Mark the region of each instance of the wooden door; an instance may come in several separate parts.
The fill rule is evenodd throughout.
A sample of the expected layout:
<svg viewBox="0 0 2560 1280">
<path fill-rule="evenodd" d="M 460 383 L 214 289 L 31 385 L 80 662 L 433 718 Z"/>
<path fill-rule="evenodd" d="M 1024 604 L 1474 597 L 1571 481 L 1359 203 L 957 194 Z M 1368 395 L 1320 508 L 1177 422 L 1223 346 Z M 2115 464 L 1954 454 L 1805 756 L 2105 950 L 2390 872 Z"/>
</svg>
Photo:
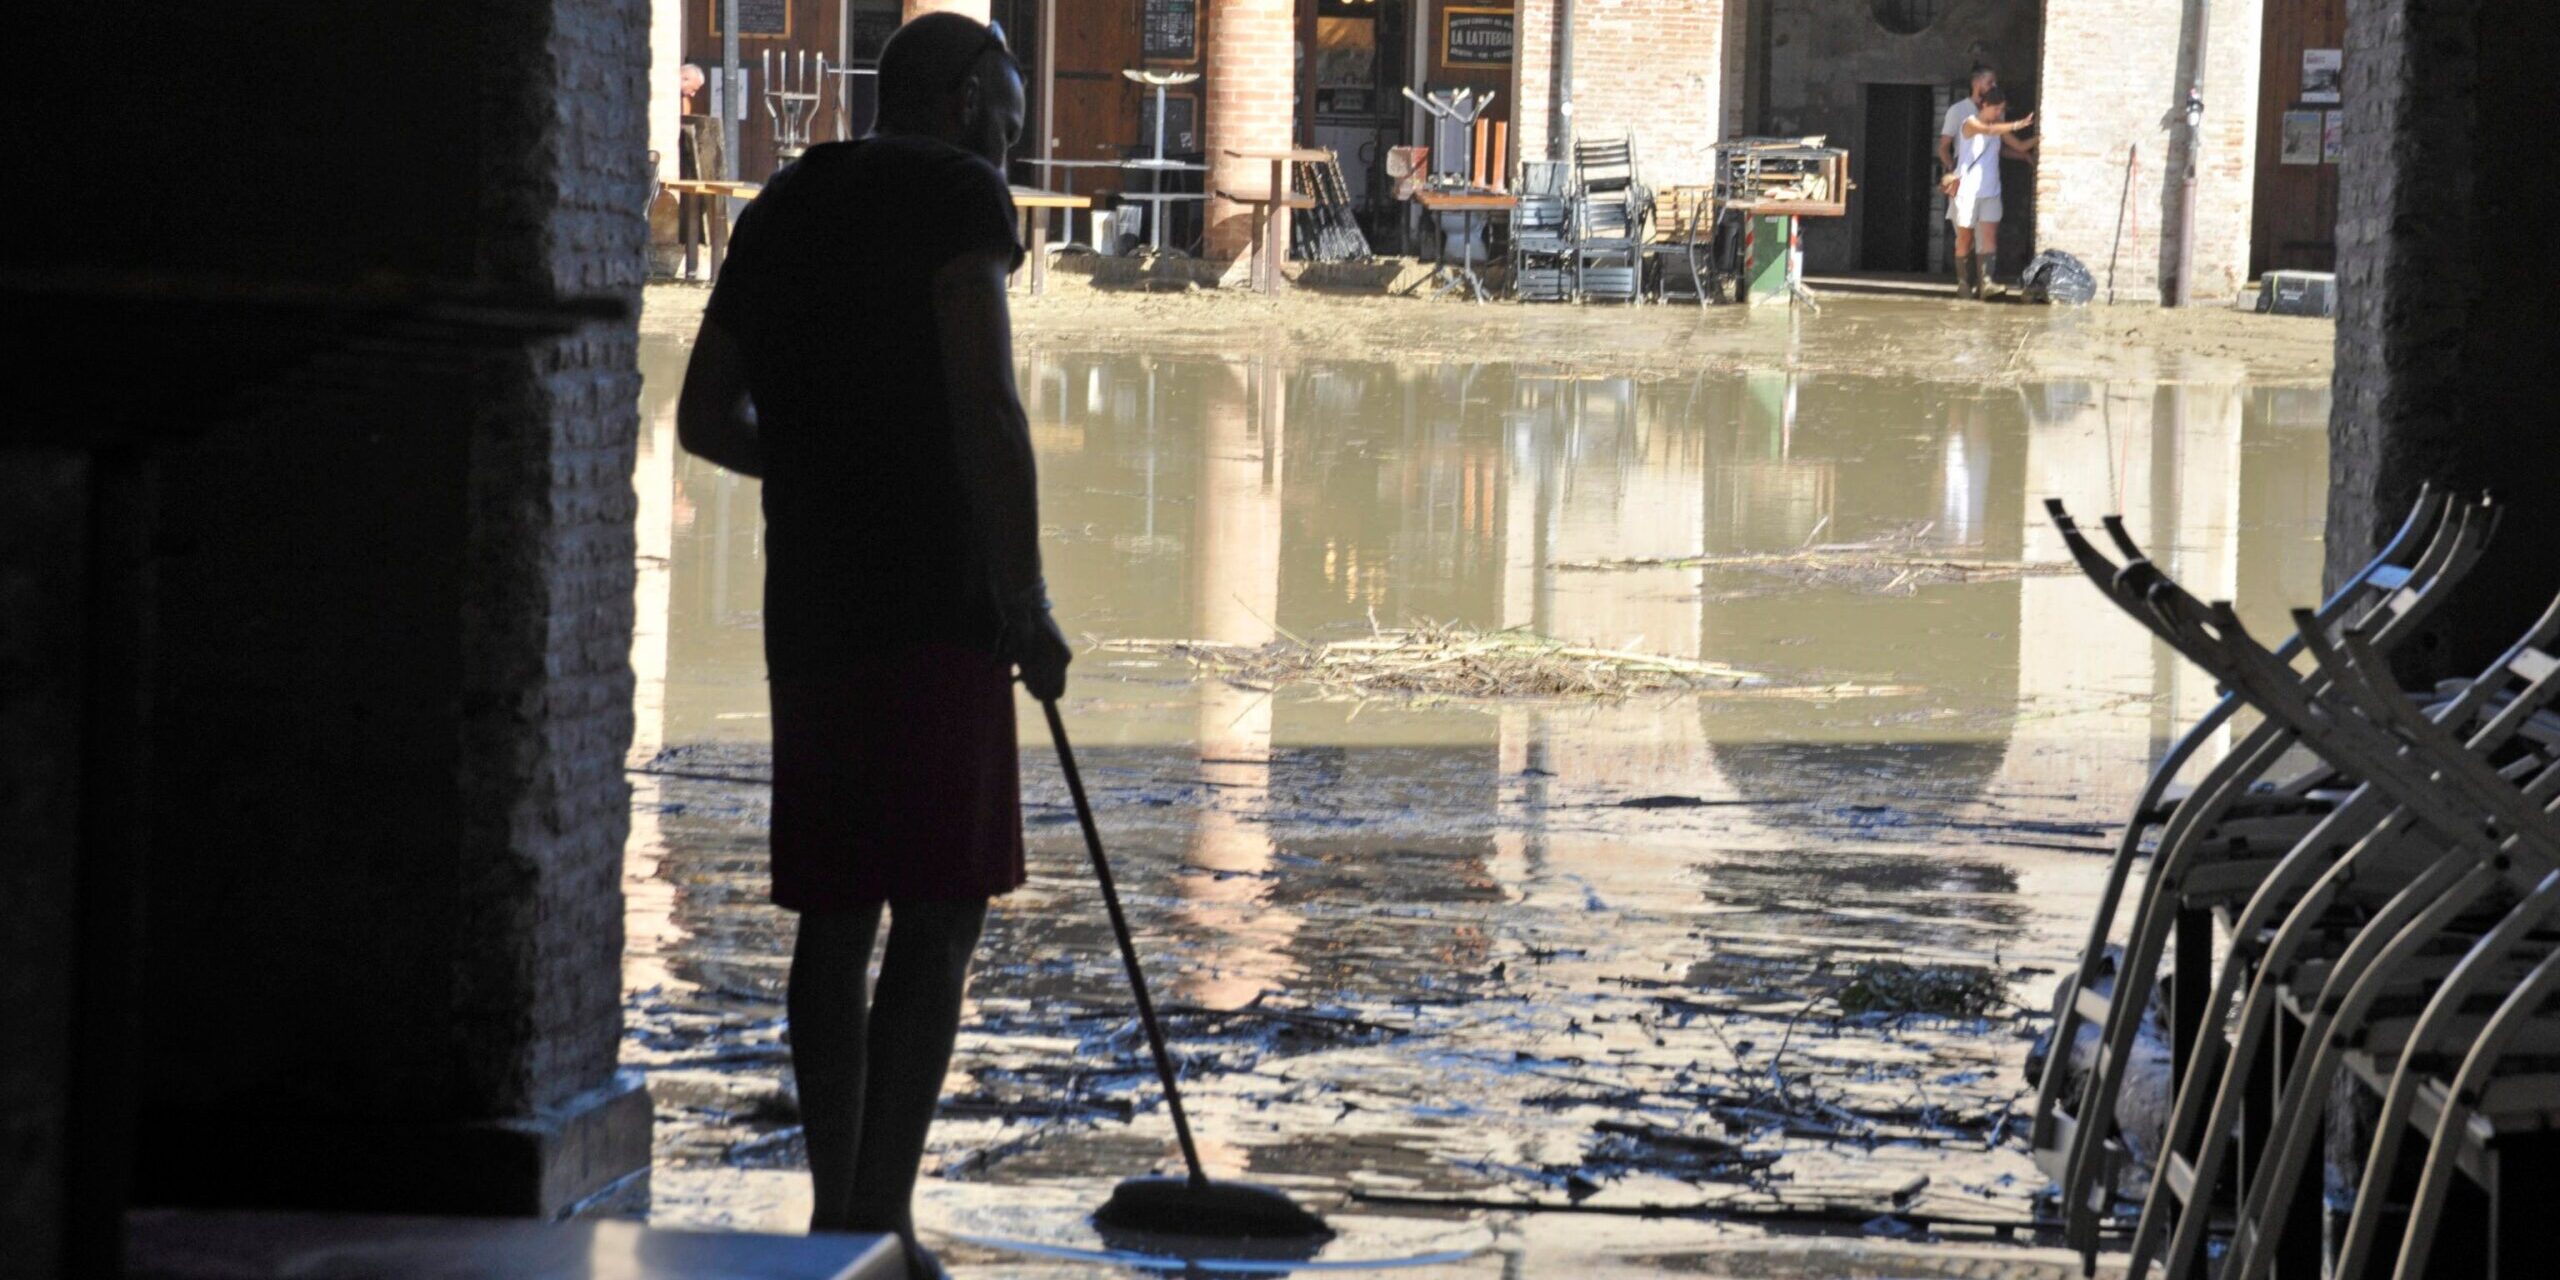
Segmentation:
<svg viewBox="0 0 2560 1280">
<path fill-rule="evenodd" d="M 2265 0 L 2250 270 L 2252 277 L 2277 269 L 2331 270 L 2334 266 L 2338 184 L 2334 145 L 2324 145 L 2342 119 L 2342 76 L 2329 71 L 2329 54 L 2343 49 L 2346 0 Z"/>
<path fill-rule="evenodd" d="M 1931 229 L 1930 211 L 1935 171 L 1932 156 L 1938 122 L 1932 84 L 1866 84 L 1866 107 L 1860 152 L 1855 157 L 1862 167 L 1862 178 L 1850 197 L 1859 210 L 1859 268 L 1873 271 L 1926 272 Z"/>
<path fill-rule="evenodd" d="M 1055 159 L 1073 161 L 1115 160 L 1138 138 L 1142 96 L 1149 92 L 1125 77 L 1123 71 L 1141 66 L 1139 0 L 1056 0 L 1054 123 L 1051 129 Z M 1080 193 L 1121 187 L 1118 173 L 1086 169 L 1073 172 L 1073 188 Z M 1059 171 L 1052 185 L 1064 185 L 1070 180 L 1067 171 Z"/>
</svg>

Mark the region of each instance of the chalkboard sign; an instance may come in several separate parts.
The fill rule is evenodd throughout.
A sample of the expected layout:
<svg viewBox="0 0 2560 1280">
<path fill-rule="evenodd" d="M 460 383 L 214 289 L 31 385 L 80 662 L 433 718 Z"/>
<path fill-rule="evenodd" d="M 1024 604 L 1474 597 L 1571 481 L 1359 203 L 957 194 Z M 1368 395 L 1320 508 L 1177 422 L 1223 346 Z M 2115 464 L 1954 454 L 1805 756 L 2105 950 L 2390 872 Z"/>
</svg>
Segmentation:
<svg viewBox="0 0 2560 1280">
<path fill-rule="evenodd" d="M 1444 9 L 1440 64 L 1443 68 L 1508 68 L 1514 60 L 1515 13 L 1508 9 L 1452 6 Z"/>
<path fill-rule="evenodd" d="M 1198 38 L 1199 0 L 1142 0 L 1142 57 L 1148 61 L 1193 62 L 1199 57 Z"/>
<path fill-rule="evenodd" d="M 881 10 L 855 10 L 849 14 L 850 29 L 849 56 L 856 66 L 876 66 L 881 50 L 890 34 L 902 23 L 902 12 L 895 7 Z"/>
<path fill-rule="evenodd" d="M 1168 156 L 1200 151 L 1197 98 L 1186 94 L 1168 94 L 1165 99 L 1167 119 L 1165 146 Z M 1142 152 L 1152 152 L 1155 135 L 1155 95 L 1150 91 L 1141 101 L 1139 147 Z"/>
<path fill-rule="evenodd" d="M 786 38 L 791 34 L 790 0 L 737 0 L 739 34 L 743 36 Z M 710 0 L 711 31 L 715 35 L 721 34 L 725 0 Z"/>
</svg>

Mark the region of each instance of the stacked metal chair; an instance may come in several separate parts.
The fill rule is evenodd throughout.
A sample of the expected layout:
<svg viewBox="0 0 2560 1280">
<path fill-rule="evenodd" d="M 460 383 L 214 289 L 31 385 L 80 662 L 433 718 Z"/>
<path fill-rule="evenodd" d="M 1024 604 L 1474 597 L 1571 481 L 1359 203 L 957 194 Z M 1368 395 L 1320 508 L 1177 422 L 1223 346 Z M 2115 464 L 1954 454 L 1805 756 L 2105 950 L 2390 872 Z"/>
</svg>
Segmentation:
<svg viewBox="0 0 2560 1280">
<path fill-rule="evenodd" d="M 2182 1023 L 2176 1103 L 2135 1232 L 2131 1274 L 2203 1275 L 2226 1174 L 2239 1211 L 2220 1274 L 2254 1280 L 2283 1261 L 2317 1267 L 2321 1252 L 2297 1214 L 2334 1081 L 2349 1076 L 2380 1095 L 2382 1112 L 2339 1254 L 2341 1275 L 2373 1274 L 2396 1189 L 2415 1185 L 2396 1243 L 2398 1275 L 2424 1274 L 2453 1188 L 2464 1180 L 2516 1198 L 2501 1211 L 2519 1216 L 2560 1171 L 2552 1140 L 2503 1185 L 2500 1140 L 2560 1126 L 2560 757 L 2559 602 L 2482 676 L 2413 698 L 2390 680 L 2387 655 L 2467 572 L 2496 521 L 2489 505 L 2428 497 L 2384 554 L 2322 610 L 2296 612 L 2296 639 L 2271 652 L 2251 637 L 2227 604 L 2200 603 L 2154 566 L 2112 518 L 2106 528 L 2126 562 L 2116 565 L 2080 534 L 2058 503 L 2047 504 L 2078 562 L 2114 602 L 2231 691 L 2199 731 L 2215 728 L 2243 703 L 2266 719 L 2169 816 L 2114 994 L 2083 1001 L 2096 967 L 2087 957 L 2067 996 L 2056 1057 L 2067 1057 L 2080 1018 L 2104 1025 L 2106 1041 L 2075 1114 L 2061 1109 L 2050 1067 L 2039 1101 L 2035 1144 L 2058 1171 L 2070 1240 L 2093 1258 L 2099 1218 L 2114 1206 L 2111 1135 L 2121 1051 L 2167 931 L 2158 917 L 2197 882 L 2218 880 L 2231 943 L 2208 996 Z M 2287 786 L 2250 778 L 2295 744 L 2311 750 L 2345 791 L 2273 862 L 2219 850 L 2193 832 Z M 2101 952 L 2130 858 L 2119 856 L 2090 946 Z M 2156 805 L 2200 736 L 2191 733 L 2154 778 L 2144 805 Z M 2465 1260 L 2475 1265 L 2515 1252 L 2512 1236 Z M 2421 1120 L 2428 1145 L 2412 1168 L 2408 1138 Z"/>
<path fill-rule="evenodd" d="M 1652 199 L 1640 179 L 1632 136 L 1574 141 L 1573 256 L 1577 298 L 1635 302 L 1640 295 L 1643 253 Z"/>
<path fill-rule="evenodd" d="M 1558 161 L 1523 161 L 1516 191 L 1517 205 L 1511 221 L 1510 250 L 1516 296 L 1525 301 L 1569 301 L 1575 297 L 1575 253 L 1570 212 L 1572 203 L 1567 165 Z"/>
</svg>

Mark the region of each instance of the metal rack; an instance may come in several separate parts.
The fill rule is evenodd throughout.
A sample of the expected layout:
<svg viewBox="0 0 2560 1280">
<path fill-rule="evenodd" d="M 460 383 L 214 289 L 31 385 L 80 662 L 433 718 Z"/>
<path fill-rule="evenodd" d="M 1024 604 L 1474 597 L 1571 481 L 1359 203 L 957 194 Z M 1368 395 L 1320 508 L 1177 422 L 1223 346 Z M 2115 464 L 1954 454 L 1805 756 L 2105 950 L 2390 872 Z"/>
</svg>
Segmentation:
<svg viewBox="0 0 2560 1280">
<path fill-rule="evenodd" d="M 1750 213 L 1821 217 L 1844 216 L 1849 187 L 1847 149 L 1824 146 L 1822 138 L 1757 138 L 1733 139 L 1715 146 L 1714 194 L 1717 205 Z"/>
</svg>

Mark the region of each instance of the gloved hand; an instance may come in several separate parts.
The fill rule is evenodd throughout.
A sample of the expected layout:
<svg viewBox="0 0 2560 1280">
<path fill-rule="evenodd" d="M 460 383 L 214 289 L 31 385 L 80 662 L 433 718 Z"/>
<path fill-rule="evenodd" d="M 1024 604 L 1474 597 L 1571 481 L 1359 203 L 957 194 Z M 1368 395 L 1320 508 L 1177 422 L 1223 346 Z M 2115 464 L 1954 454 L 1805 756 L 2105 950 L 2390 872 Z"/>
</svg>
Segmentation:
<svg viewBox="0 0 2560 1280">
<path fill-rule="evenodd" d="M 1017 666 L 1024 685 L 1034 698 L 1044 702 L 1054 701 L 1064 693 L 1066 672 L 1073 652 L 1053 616 L 1044 583 L 1035 581 L 1003 603 L 1002 655 Z"/>
</svg>

